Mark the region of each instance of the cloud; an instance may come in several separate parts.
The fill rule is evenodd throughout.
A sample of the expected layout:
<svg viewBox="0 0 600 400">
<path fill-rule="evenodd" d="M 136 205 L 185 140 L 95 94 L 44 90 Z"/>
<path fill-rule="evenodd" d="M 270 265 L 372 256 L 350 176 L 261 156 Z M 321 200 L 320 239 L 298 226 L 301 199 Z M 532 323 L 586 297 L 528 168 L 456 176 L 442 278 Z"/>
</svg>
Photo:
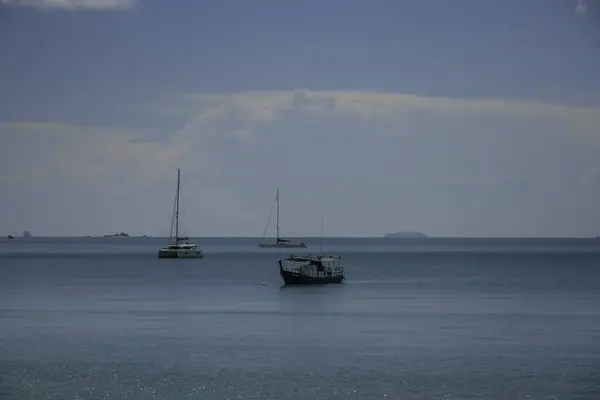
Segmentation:
<svg viewBox="0 0 600 400">
<path fill-rule="evenodd" d="M 0 124 L 0 136 L 7 145 L 0 149 L 0 181 L 9 195 L 0 217 L 17 232 L 27 229 L 58 234 L 84 234 L 120 230 L 152 234 L 167 233 L 173 194 L 175 168 L 182 168 L 184 224 L 195 235 L 261 235 L 276 186 L 282 189 L 282 228 L 285 235 L 318 235 L 320 213 L 326 214 L 329 235 L 378 234 L 391 230 L 416 229 L 435 235 L 562 235 L 591 234 L 600 223 L 595 203 L 600 193 L 598 160 L 600 156 L 600 110 L 504 99 L 465 100 L 378 92 L 317 92 L 299 89 L 290 91 L 219 94 L 175 93 L 150 102 L 156 118 L 179 119 L 182 129 L 126 129 L 64 124 L 16 123 Z M 36 198 L 44 198 L 44 208 L 34 204 Z M 46 205 L 55 211 L 48 215 L 42 213 Z"/>
<path fill-rule="evenodd" d="M 174 171 L 191 150 L 178 135 L 169 135 L 171 140 L 159 142 L 147 140 L 145 132 L 133 129 L 118 129 L 88 126 L 78 126 L 50 123 L 0 123 L 0 137 L 5 145 L 0 152 L 0 181 L 8 206 L 7 215 L 0 214 L 0 219 L 30 226 L 32 230 L 48 234 L 65 235 L 92 232 L 100 233 L 116 229 L 155 234 L 168 232 L 167 222 L 174 193 Z M 156 215 L 148 217 L 148 210 Z"/>
<path fill-rule="evenodd" d="M 217 94 L 175 94 L 174 99 L 179 99 L 179 111 L 196 113 L 201 109 L 222 110 L 233 105 L 243 108 L 247 111 L 270 118 L 277 112 L 294 110 L 309 113 L 339 113 L 364 118 L 394 114 L 400 111 L 415 110 L 425 110 L 443 114 L 462 114 L 547 115 L 570 117 L 595 116 L 597 109 L 557 105 L 528 100 L 488 99 L 479 99 L 469 100 L 438 97 L 431 97 L 408 94 L 373 92 L 313 92 L 302 89 L 296 89 L 292 91 L 280 92 L 250 92 L 227 95 Z"/>
<path fill-rule="evenodd" d="M 390 118 L 397 120 L 406 120 L 420 113 L 450 118 L 498 117 L 555 119 L 570 124 L 582 127 L 586 134 L 598 136 L 595 128 L 600 125 L 600 115 L 597 108 L 567 106 L 528 100 L 482 99 L 469 100 L 438 97 L 431 97 L 408 94 L 373 92 L 313 92 L 301 89 L 282 92 L 251 92 L 228 95 L 218 94 L 175 94 L 171 100 L 178 103 L 177 112 L 187 120 L 188 125 L 210 125 L 209 131 L 214 130 L 214 121 L 223 120 L 232 121 L 236 119 L 254 123 L 269 121 L 291 114 L 313 117 L 348 118 L 364 122 L 384 120 Z M 205 133 L 208 127 L 203 126 Z"/>
<path fill-rule="evenodd" d="M 13 171 L 20 171 L 21 176 L 29 176 L 31 180 L 50 179 L 62 180 L 66 179 L 75 184 L 86 184 L 93 180 L 96 186 L 106 184 L 106 188 L 114 191 L 116 187 L 115 182 L 125 179 L 125 184 L 119 189 L 126 192 L 130 188 L 143 186 L 146 182 L 160 180 L 167 168 L 173 168 L 174 164 L 186 151 L 184 143 L 180 142 L 163 144 L 143 141 L 144 132 L 131 129 L 125 130 L 88 126 L 75 126 L 52 123 L 6 123 L 0 125 L 3 140 L 18 152 L 10 151 L 3 155 L 2 166 L 5 172 L 0 174 L 0 182 L 15 181 Z"/>
<path fill-rule="evenodd" d="M 586 0 L 577 0 L 577 2 L 575 8 L 575 13 L 579 15 L 586 15 L 587 11 L 587 4 Z"/>
<path fill-rule="evenodd" d="M 138 0 L 0 0 L 0 3 L 9 6 L 24 6 L 45 9 L 83 10 L 102 11 L 123 10 L 134 9 L 138 4 Z"/>
</svg>

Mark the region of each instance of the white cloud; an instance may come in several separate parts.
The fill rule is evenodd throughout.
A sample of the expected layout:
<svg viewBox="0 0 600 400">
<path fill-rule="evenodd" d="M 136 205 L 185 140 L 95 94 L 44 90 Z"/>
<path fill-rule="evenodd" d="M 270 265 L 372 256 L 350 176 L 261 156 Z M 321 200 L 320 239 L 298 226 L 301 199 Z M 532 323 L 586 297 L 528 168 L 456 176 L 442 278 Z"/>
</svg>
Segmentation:
<svg viewBox="0 0 600 400">
<path fill-rule="evenodd" d="M 0 0 L 1 3 L 8 6 L 26 6 L 44 9 L 48 9 L 83 10 L 105 11 L 116 10 L 127 10 L 135 8 L 138 4 L 138 0 Z"/>
<path fill-rule="evenodd" d="M 313 92 L 306 90 L 297 89 L 293 91 L 281 92 L 250 92 L 227 95 L 215 94 L 176 94 L 176 99 L 186 101 L 179 103 L 178 112 L 185 110 L 190 115 L 203 116 L 206 111 L 213 113 L 225 113 L 228 108 L 234 107 L 251 115 L 252 119 L 271 119 L 278 113 L 289 111 L 299 111 L 312 114 L 333 114 L 364 118 L 387 116 L 410 111 L 424 111 L 447 115 L 492 115 L 558 117 L 573 121 L 597 123 L 600 121 L 596 108 L 573 107 L 528 100 L 482 99 L 469 100 L 438 97 L 430 97 L 408 94 L 373 92 Z"/>
<path fill-rule="evenodd" d="M 24 229 L 80 234 L 120 230 L 144 233 L 167 233 L 175 168 L 182 167 L 187 228 L 197 235 L 261 235 L 276 186 L 282 187 L 283 208 L 283 230 L 288 234 L 318 234 L 320 214 L 325 211 L 329 235 L 378 234 L 391 230 L 416 229 L 439 235 L 557 235 L 590 234 L 600 223 L 594 200 L 600 196 L 597 161 L 600 157 L 600 110 L 512 100 L 462 100 L 387 93 L 293 91 L 222 94 L 179 94 L 166 99 L 155 114 L 165 113 L 166 119 L 176 115 L 184 121 L 182 130 L 154 132 L 96 127 L 13 123 L 0 125 L 0 136 L 11 145 L 0 148 L 1 182 L 13 200 L 12 207 L 0 209 L 0 218 L 18 232 Z M 57 211 L 46 217 L 35 211 L 25 227 L 15 216 L 32 214 L 30 209 L 18 211 L 22 197 L 44 196 L 48 205 L 58 209 L 69 203 L 68 211 Z"/>
<path fill-rule="evenodd" d="M 127 182 L 119 189 L 125 191 L 131 188 L 161 179 L 166 169 L 172 168 L 187 150 L 184 142 L 161 144 L 150 142 L 141 142 L 137 140 L 144 133 L 134 130 L 123 130 L 107 128 L 74 126 L 58 124 L 30 123 L 8 123 L 0 125 L 1 136 L 18 152 L 10 151 L 4 155 L 2 163 L 5 171 L 20 170 L 21 176 L 27 176 L 34 180 L 54 178 L 58 180 L 67 179 L 76 184 L 85 184 L 93 180 L 96 185 L 107 183 L 107 189 L 115 190 L 115 177 L 130 177 L 131 181 Z M 0 182 L 16 180 L 11 173 L 0 173 Z"/>
</svg>

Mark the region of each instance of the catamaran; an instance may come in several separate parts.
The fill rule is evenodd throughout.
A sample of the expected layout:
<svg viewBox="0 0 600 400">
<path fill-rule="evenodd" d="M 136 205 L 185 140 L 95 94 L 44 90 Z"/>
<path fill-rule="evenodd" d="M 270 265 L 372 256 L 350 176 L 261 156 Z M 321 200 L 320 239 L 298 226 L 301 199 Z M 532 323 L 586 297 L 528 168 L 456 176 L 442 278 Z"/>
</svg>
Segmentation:
<svg viewBox="0 0 600 400">
<path fill-rule="evenodd" d="M 169 239 L 172 243 L 158 251 L 158 258 L 203 258 L 203 252 L 199 249 L 197 244 L 188 243 L 189 237 L 179 237 L 179 219 L 180 197 L 180 169 L 177 169 L 177 187 L 174 210 L 171 225 L 171 230 L 169 235 Z M 173 225 L 175 228 L 175 235 L 173 238 Z"/>
<path fill-rule="evenodd" d="M 280 237 L 279 216 L 279 189 L 277 189 L 275 201 L 276 211 L 276 239 L 275 243 L 266 243 L 268 242 L 259 243 L 258 247 L 267 248 L 305 248 L 308 246 L 302 242 L 295 242 L 287 239 L 283 239 Z M 271 212 L 267 221 L 263 235 L 263 241 L 265 238 L 273 210 L 272 206 Z"/>
</svg>

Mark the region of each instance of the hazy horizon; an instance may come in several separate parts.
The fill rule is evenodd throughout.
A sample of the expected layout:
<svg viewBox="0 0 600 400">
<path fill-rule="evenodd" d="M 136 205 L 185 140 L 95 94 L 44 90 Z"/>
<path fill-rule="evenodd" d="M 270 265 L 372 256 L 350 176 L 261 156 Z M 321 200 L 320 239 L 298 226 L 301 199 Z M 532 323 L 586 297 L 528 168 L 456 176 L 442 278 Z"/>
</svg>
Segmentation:
<svg viewBox="0 0 600 400">
<path fill-rule="evenodd" d="M 281 188 L 281 235 L 285 237 L 319 237 L 321 215 L 325 216 L 325 237 L 379 237 L 388 232 L 415 230 L 433 237 L 596 237 L 600 232 L 600 2 L 586 0 L 378 1 L 341 0 L 292 2 L 271 0 L 214 2 L 142 0 L 0 0 L 0 48 L 5 60 L 0 67 L 0 181 L 1 188 L 0 235 L 69 236 L 102 235 L 122 231 L 133 235 L 168 236 L 178 167 L 182 169 L 182 234 L 197 237 L 261 237 L 277 187 Z"/>
<path fill-rule="evenodd" d="M 582 239 L 597 239 L 600 235 L 592 236 L 549 236 L 545 237 L 541 236 L 432 236 L 428 235 L 425 237 L 408 237 L 386 238 L 385 233 L 380 235 L 355 235 L 339 236 L 323 235 L 322 237 L 318 235 L 298 236 L 285 236 L 285 238 L 294 239 L 364 239 L 381 239 L 405 241 L 436 239 L 479 239 L 483 240 L 488 239 L 526 240 L 531 239 L 549 240 L 556 239 L 578 240 Z M 32 235 L 31 239 L 60 239 L 83 238 L 103 238 L 107 235 L 106 239 L 111 238 L 114 233 L 106 233 L 104 234 L 97 234 L 75 235 L 58 236 L 46 235 L 40 236 Z M 197 236 L 191 235 L 189 239 L 252 239 L 261 240 L 263 236 Z M 141 238 L 145 235 L 147 238 L 158 239 L 167 239 L 168 235 L 159 236 L 155 235 L 133 234 L 126 232 L 132 239 Z M 28 239 L 19 234 L 12 234 L 15 239 Z M 128 237 L 115 237 L 115 240 L 126 239 Z M 266 236 L 265 239 L 273 239 L 275 236 Z"/>
</svg>

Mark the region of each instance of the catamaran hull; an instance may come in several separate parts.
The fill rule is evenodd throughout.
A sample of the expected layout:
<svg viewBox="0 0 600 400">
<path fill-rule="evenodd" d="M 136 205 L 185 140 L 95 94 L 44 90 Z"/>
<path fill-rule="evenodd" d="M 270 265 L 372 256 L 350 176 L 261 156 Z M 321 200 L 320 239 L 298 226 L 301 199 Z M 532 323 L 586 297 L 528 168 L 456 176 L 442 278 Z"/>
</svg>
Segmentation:
<svg viewBox="0 0 600 400">
<path fill-rule="evenodd" d="M 286 286 L 301 285 L 313 285 L 336 284 L 342 283 L 344 279 L 345 279 L 343 275 L 339 275 L 320 277 L 311 277 L 304 275 L 299 274 L 283 269 L 280 265 L 280 274 Z"/>
<path fill-rule="evenodd" d="M 258 245 L 260 246 L 258 247 L 265 248 L 307 248 L 307 245 L 303 243 L 299 243 L 281 244 L 275 244 L 262 243 Z"/>
<path fill-rule="evenodd" d="M 164 250 L 160 249 L 158 253 L 158 259 L 172 259 L 177 258 L 192 259 L 203 258 L 203 252 L 200 250 Z"/>
</svg>

